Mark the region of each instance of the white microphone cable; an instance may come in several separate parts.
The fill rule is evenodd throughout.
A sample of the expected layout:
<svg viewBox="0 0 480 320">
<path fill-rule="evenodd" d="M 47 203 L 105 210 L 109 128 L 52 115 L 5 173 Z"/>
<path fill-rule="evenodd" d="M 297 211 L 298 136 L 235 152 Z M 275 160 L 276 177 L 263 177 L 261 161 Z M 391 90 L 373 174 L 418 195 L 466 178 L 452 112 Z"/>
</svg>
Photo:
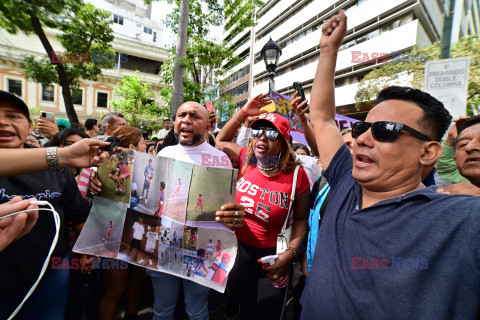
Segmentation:
<svg viewBox="0 0 480 320">
<path fill-rule="evenodd" d="M 29 209 L 13 213 L 0 217 L 0 220 L 7 217 L 26 212 L 41 211 L 51 211 L 54 217 L 56 232 L 55 236 L 53 240 L 47 257 L 40 272 L 39 276 L 22 301 L 10 316 L 7 320 L 10 320 L 14 318 L 23 306 L 26 301 L 31 295 L 35 290 L 43 277 L 48 267 L 51 256 L 56 245 L 58 241 L 59 234 L 60 228 L 60 218 L 59 214 L 55 211 L 54 207 L 47 201 L 30 201 L 30 205 L 46 205 L 50 207 L 49 209 L 47 208 Z"/>
</svg>

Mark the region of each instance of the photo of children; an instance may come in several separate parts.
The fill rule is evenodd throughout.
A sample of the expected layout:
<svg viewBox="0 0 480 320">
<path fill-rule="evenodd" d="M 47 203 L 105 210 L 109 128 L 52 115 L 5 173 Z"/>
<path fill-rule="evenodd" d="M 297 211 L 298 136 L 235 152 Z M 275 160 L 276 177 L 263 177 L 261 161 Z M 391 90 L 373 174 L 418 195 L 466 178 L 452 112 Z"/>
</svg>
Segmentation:
<svg viewBox="0 0 480 320">
<path fill-rule="evenodd" d="M 185 224 L 185 215 L 187 208 L 187 203 L 189 196 L 189 189 L 192 172 L 194 165 L 189 163 L 173 160 L 168 177 L 168 181 L 166 185 L 166 207 L 163 211 L 165 215 L 174 220 Z"/>
<path fill-rule="evenodd" d="M 120 248 L 120 244 L 122 237 L 123 226 L 127 210 L 127 204 L 97 197 L 94 202 L 87 220 L 84 227 L 84 231 L 80 235 L 73 249 L 75 252 L 106 257 L 111 258 L 115 258 Z"/>
<path fill-rule="evenodd" d="M 158 218 L 128 209 L 123 230 L 122 241 L 119 254 L 118 254 L 117 258 L 142 266 L 152 268 L 156 268 L 157 264 L 158 251 L 160 235 L 159 236 L 161 222 Z"/>
<path fill-rule="evenodd" d="M 165 189 L 166 187 L 165 182 L 161 181 L 159 186 L 160 196 L 160 197 L 157 204 L 157 208 L 155 212 L 155 216 L 160 217 L 164 214 L 163 213 L 165 205 Z"/>
<path fill-rule="evenodd" d="M 105 161 L 98 169 L 98 177 L 102 185 L 102 192 L 97 196 L 107 199 L 128 204 L 130 201 L 131 186 L 132 180 L 133 164 L 134 150 L 117 147 L 111 153 L 109 161 Z"/>
<path fill-rule="evenodd" d="M 186 221 L 215 221 L 216 213 L 224 203 L 235 202 L 235 185 L 238 171 L 234 170 L 210 167 L 194 166 L 193 171 L 188 199 Z"/>
<path fill-rule="evenodd" d="M 195 274 L 197 278 L 201 277 L 208 280 L 223 286 L 226 276 L 233 266 L 236 253 L 237 242 L 235 237 L 230 231 L 222 230 L 215 230 L 213 233 L 211 228 L 198 228 L 197 233 L 197 252 Z"/>
<path fill-rule="evenodd" d="M 197 249 L 197 237 L 198 229 L 197 227 L 185 226 L 184 229 L 183 237 L 184 241 L 183 242 L 185 251 L 186 250 L 195 251 L 196 253 Z"/>
<path fill-rule="evenodd" d="M 131 200 L 131 205 L 135 205 L 135 201 L 137 203 L 136 210 L 146 214 L 153 215 L 160 217 L 163 212 L 163 204 L 161 199 L 165 189 L 165 181 L 167 180 L 168 172 L 172 160 L 168 158 L 155 156 L 147 153 L 136 152 L 135 155 L 133 176 L 132 180 L 136 190 L 135 192 L 132 187 L 132 193 L 131 197 L 136 197 L 133 201 Z M 162 205 L 160 209 L 157 206 Z"/>
<path fill-rule="evenodd" d="M 196 257 L 195 255 L 185 254 L 184 255 L 182 261 L 182 275 L 186 276 L 187 277 L 193 277 L 195 272 L 195 265 Z"/>
</svg>

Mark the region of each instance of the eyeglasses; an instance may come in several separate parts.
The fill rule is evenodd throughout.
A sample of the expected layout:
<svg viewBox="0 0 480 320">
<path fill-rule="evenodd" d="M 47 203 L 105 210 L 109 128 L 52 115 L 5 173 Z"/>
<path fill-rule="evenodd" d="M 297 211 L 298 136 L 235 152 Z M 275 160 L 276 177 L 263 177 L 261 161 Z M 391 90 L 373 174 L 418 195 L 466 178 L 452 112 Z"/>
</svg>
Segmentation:
<svg viewBox="0 0 480 320">
<path fill-rule="evenodd" d="M 395 122 L 388 121 L 368 122 L 360 121 L 352 124 L 352 137 L 356 139 L 361 135 L 367 131 L 371 126 L 372 130 L 372 134 L 374 138 L 379 141 L 392 142 L 396 140 L 401 130 L 404 130 L 412 134 L 418 138 L 422 140 L 428 141 L 432 141 L 432 139 L 420 132 L 404 124 Z"/>
<path fill-rule="evenodd" d="M 276 140 L 279 136 L 279 131 L 273 128 L 260 128 L 258 129 L 252 129 L 252 130 L 251 134 L 253 138 L 260 138 L 263 134 L 265 132 L 267 140 L 273 141 Z"/>
</svg>

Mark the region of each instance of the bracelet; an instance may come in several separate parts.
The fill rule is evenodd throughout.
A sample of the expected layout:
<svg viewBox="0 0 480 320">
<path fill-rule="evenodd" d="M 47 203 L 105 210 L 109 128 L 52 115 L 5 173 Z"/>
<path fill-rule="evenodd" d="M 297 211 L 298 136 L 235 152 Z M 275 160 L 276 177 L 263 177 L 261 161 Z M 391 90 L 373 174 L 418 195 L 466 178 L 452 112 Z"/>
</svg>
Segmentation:
<svg viewBox="0 0 480 320">
<path fill-rule="evenodd" d="M 290 246 L 291 247 L 289 247 L 284 251 L 289 250 L 290 250 L 294 253 L 295 257 L 297 257 L 297 253 L 296 249 Z"/>
<path fill-rule="evenodd" d="M 246 119 L 247 117 L 248 119 L 248 115 L 243 111 L 243 108 L 240 108 L 240 110 Z"/>
<path fill-rule="evenodd" d="M 237 122 L 241 127 L 242 123 L 241 123 L 233 116 L 232 118 L 236 121 L 234 122 Z"/>
<path fill-rule="evenodd" d="M 46 151 L 46 156 L 47 162 L 51 171 L 59 171 L 60 169 L 58 162 L 57 149 L 57 147 L 48 147 Z"/>
</svg>

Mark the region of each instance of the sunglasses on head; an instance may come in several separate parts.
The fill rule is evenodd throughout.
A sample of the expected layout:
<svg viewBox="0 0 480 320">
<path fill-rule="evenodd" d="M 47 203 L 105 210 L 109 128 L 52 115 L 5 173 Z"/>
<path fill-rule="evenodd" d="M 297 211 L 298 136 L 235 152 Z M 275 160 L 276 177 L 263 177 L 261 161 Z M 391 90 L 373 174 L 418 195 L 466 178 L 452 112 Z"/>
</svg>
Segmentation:
<svg viewBox="0 0 480 320">
<path fill-rule="evenodd" d="M 257 129 L 252 129 L 252 130 L 251 134 L 253 138 L 260 138 L 263 134 L 265 132 L 267 140 L 273 141 L 276 140 L 279 136 L 280 134 L 278 130 L 273 128 L 259 128 Z"/>
<path fill-rule="evenodd" d="M 433 141 L 429 137 L 422 133 L 404 124 L 395 122 L 388 121 L 368 122 L 360 121 L 352 124 L 352 137 L 356 139 L 361 135 L 369 130 L 370 126 L 372 129 L 372 134 L 374 138 L 379 141 L 387 142 L 391 142 L 396 140 L 401 130 L 404 130 L 412 134 L 418 138 L 422 140 L 429 141 Z"/>
</svg>

